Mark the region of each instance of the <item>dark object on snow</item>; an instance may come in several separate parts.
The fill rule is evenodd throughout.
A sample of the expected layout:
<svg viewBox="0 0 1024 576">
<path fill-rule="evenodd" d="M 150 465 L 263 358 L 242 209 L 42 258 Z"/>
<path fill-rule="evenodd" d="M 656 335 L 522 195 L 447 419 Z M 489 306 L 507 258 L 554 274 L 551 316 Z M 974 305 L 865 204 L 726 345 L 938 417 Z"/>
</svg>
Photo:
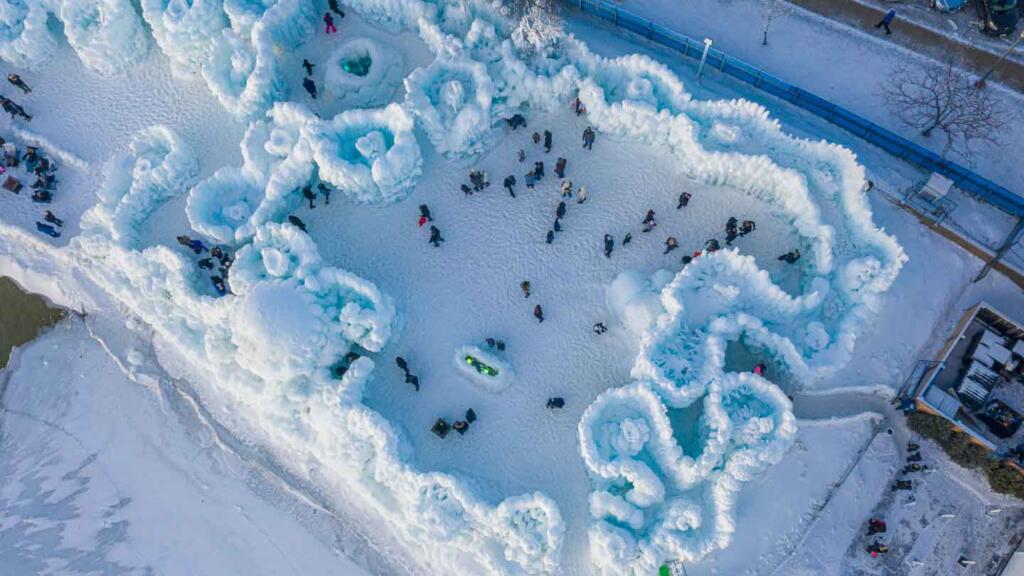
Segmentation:
<svg viewBox="0 0 1024 576">
<path fill-rule="evenodd" d="M 525 298 L 529 298 L 531 294 L 531 283 L 527 280 L 523 280 L 520 285 L 521 290 L 523 293 Z"/>
<path fill-rule="evenodd" d="M 322 20 L 325 24 L 325 34 L 331 34 L 337 32 L 333 17 L 329 13 L 325 13 Z"/>
<path fill-rule="evenodd" d="M 302 189 L 302 194 L 304 198 L 308 200 L 309 205 L 310 209 L 315 208 L 315 201 L 316 195 L 313 191 L 311 185 L 307 184 Z"/>
<path fill-rule="evenodd" d="M 544 144 L 545 152 L 548 153 L 550 152 L 552 145 L 552 133 L 548 130 L 544 130 Z"/>
<path fill-rule="evenodd" d="M 880 533 L 884 533 L 887 531 L 887 527 L 885 521 L 875 518 L 869 519 L 868 527 L 866 535 L 871 536 Z"/>
<path fill-rule="evenodd" d="M 902 469 L 904 475 L 915 472 L 920 472 L 928 469 L 928 465 L 923 465 L 916 463 L 908 464 Z"/>
<path fill-rule="evenodd" d="M 468 408 L 465 414 L 465 418 L 467 422 L 471 424 L 477 420 L 477 416 L 475 412 L 472 408 Z"/>
<path fill-rule="evenodd" d="M 790 264 L 794 264 L 800 259 L 801 255 L 799 249 L 794 249 L 794 250 L 783 255 L 778 257 L 778 260 L 783 261 Z"/>
<path fill-rule="evenodd" d="M 538 181 L 544 177 L 545 173 L 544 165 L 543 161 L 536 161 L 535 163 L 533 172 L 535 180 Z"/>
<path fill-rule="evenodd" d="M 318 192 L 324 196 L 324 201 L 325 205 L 329 205 L 330 199 L 331 188 L 322 182 L 318 182 L 317 186 Z"/>
<path fill-rule="evenodd" d="M 519 127 L 526 127 L 527 125 L 526 119 L 520 114 L 516 113 L 512 117 L 505 120 L 510 129 L 515 130 Z"/>
<path fill-rule="evenodd" d="M 655 212 L 653 209 L 649 209 L 642 221 L 643 227 L 642 232 L 646 233 L 652 231 L 656 225 L 655 216 Z"/>
<path fill-rule="evenodd" d="M 735 217 L 730 217 L 726 224 L 726 243 L 729 244 L 739 236 L 738 222 Z"/>
<path fill-rule="evenodd" d="M 605 234 L 604 239 L 604 254 L 606 258 L 610 258 L 614 248 L 614 238 L 609 234 Z"/>
<path fill-rule="evenodd" d="M 35 189 L 31 197 L 32 200 L 37 203 L 50 203 L 53 197 L 52 193 L 48 190 L 44 189 Z"/>
<path fill-rule="evenodd" d="M 197 255 L 202 253 L 207 250 L 206 245 L 200 240 L 191 240 L 187 246 Z"/>
<path fill-rule="evenodd" d="M 691 198 L 691 194 L 687 192 L 682 192 L 679 197 L 677 205 L 677 210 L 687 206 Z"/>
<path fill-rule="evenodd" d="M 976 564 L 976 561 L 971 560 L 966 557 L 962 555 L 958 558 L 957 562 L 960 566 L 964 567 L 968 567 Z"/>
<path fill-rule="evenodd" d="M 671 236 L 666 239 L 665 244 L 666 248 L 663 254 L 667 254 L 672 251 L 678 248 L 678 242 L 676 238 Z"/>
<path fill-rule="evenodd" d="M 3 188 L 15 194 L 20 194 L 21 189 L 23 188 L 23 184 L 17 179 L 12 176 L 7 176 L 3 184 Z"/>
<path fill-rule="evenodd" d="M 693 257 L 689 255 L 684 255 L 686 256 L 683 256 L 681 261 L 684 266 L 687 265 L 692 262 L 693 258 Z"/>
<path fill-rule="evenodd" d="M 557 216 L 554 222 L 553 227 L 554 232 L 560 232 L 562 231 L 562 227 L 560 221 L 562 220 L 558 217 Z"/>
<path fill-rule="evenodd" d="M 720 245 L 717 239 L 713 238 L 707 241 L 704 246 L 704 251 L 709 252 L 707 253 L 712 253 L 720 249 Z"/>
<path fill-rule="evenodd" d="M 583 147 L 591 150 L 596 136 L 592 128 L 588 126 L 583 133 Z"/>
<path fill-rule="evenodd" d="M 555 236 L 554 230 L 550 230 L 547 232 L 546 239 L 546 243 L 550 244 L 554 242 L 553 241 Z"/>
<path fill-rule="evenodd" d="M 917 451 L 920 449 L 920 445 L 912 442 L 909 442 L 907 446 L 908 451 Z"/>
<path fill-rule="evenodd" d="M 402 370 L 404 374 L 408 375 L 409 371 L 407 362 L 404 358 L 400 356 L 396 356 L 395 361 L 397 367 Z"/>
<path fill-rule="evenodd" d="M 460 187 L 461 191 L 467 196 L 472 195 L 473 193 L 472 189 L 468 186 L 466 184 L 462 184 Z"/>
<path fill-rule="evenodd" d="M 566 212 L 566 205 L 564 201 L 560 201 L 556 209 L 556 218 L 561 218 L 565 216 Z"/>
<path fill-rule="evenodd" d="M 907 461 L 908 463 L 919 462 L 923 459 L 920 452 L 915 452 L 913 453 L 907 457 Z"/>
<path fill-rule="evenodd" d="M 548 399 L 546 406 L 549 409 L 560 409 L 564 407 L 565 403 L 564 398 L 560 397 L 553 397 Z"/>
<path fill-rule="evenodd" d="M 454 423 L 453 429 L 461 435 L 464 435 L 469 428 L 469 424 L 465 421 L 459 420 Z"/>
<path fill-rule="evenodd" d="M 36 225 L 37 230 L 54 238 L 60 237 L 61 233 L 52 226 L 48 224 L 40 222 L 37 222 Z"/>
<path fill-rule="evenodd" d="M 439 418 L 435 423 L 431 429 L 432 432 L 442 439 L 446 437 L 450 431 L 451 427 L 443 418 Z"/>
<path fill-rule="evenodd" d="M 419 384 L 419 380 L 417 376 L 411 374 L 407 374 L 405 379 L 406 383 L 411 384 L 415 389 L 418 392 L 420 388 Z"/>
<path fill-rule="evenodd" d="M 20 89 L 26 94 L 33 92 L 30 87 L 23 81 L 19 75 L 14 73 L 10 73 L 7 77 L 8 82 L 16 87 Z"/>
<path fill-rule="evenodd" d="M 520 163 L 524 162 L 526 158 L 525 152 L 523 149 L 519 149 L 517 153 L 517 158 Z"/>
<path fill-rule="evenodd" d="M 559 157 L 556 161 L 554 170 L 558 178 L 564 178 L 564 175 L 567 164 L 567 160 L 565 158 Z"/>
<path fill-rule="evenodd" d="M 884 27 L 887 35 L 891 35 L 892 31 L 890 25 L 896 17 L 897 13 L 895 9 L 890 9 L 884 16 L 874 27 L 874 28 L 878 29 Z"/>
<path fill-rule="evenodd" d="M 214 266 L 212 258 L 203 258 L 198 261 L 198 267 L 202 269 L 212 270 Z"/>
<path fill-rule="evenodd" d="M 63 221 L 55 216 L 50 210 L 44 210 L 44 221 L 48 223 L 53 224 L 59 227 L 63 227 Z"/>
<path fill-rule="evenodd" d="M 624 237 L 622 241 L 622 246 L 626 246 L 628 244 L 632 241 L 632 237 L 631 233 L 627 233 Z"/>
<path fill-rule="evenodd" d="M 888 547 L 877 540 L 867 547 L 866 546 L 866 550 L 873 558 L 878 556 L 879 554 L 883 554 L 888 552 Z"/>
<path fill-rule="evenodd" d="M 439 247 L 441 242 L 444 242 L 444 238 L 442 237 L 439 229 L 435 226 L 431 224 L 430 231 L 430 237 L 428 241 L 431 244 L 435 247 Z"/>
<path fill-rule="evenodd" d="M 533 313 L 535 317 L 538 321 L 542 323 L 544 321 L 544 317 L 543 310 L 540 304 L 537 304 L 534 309 Z"/>
<path fill-rule="evenodd" d="M 516 183 L 516 179 L 513 175 L 509 175 L 504 179 L 503 184 L 506 189 L 509 193 L 512 198 L 516 198 L 515 197 L 514 187 Z"/>
<path fill-rule="evenodd" d="M 306 76 L 312 76 L 315 65 L 311 63 L 306 59 L 304 57 L 302 64 L 306 72 Z M 332 0 L 335 1 L 337 0 Z"/>
<path fill-rule="evenodd" d="M 306 227 L 303 221 L 299 217 L 292 215 L 288 215 L 287 219 L 289 223 L 304 232 L 306 231 Z"/>
<path fill-rule="evenodd" d="M 909 480 L 897 480 L 893 486 L 891 491 L 904 490 L 908 491 L 912 489 L 912 482 Z"/>
<path fill-rule="evenodd" d="M 608 329 L 603 322 L 599 322 L 594 325 L 593 329 L 596 334 L 600 335 L 605 333 Z"/>
<path fill-rule="evenodd" d="M 427 221 L 433 222 L 433 219 L 431 213 L 428 206 L 422 203 L 419 207 L 419 212 L 421 216 L 427 219 Z"/>
<path fill-rule="evenodd" d="M 2 96 L 0 96 L 0 105 L 7 113 L 11 115 L 12 119 L 19 116 L 24 118 L 27 121 L 31 121 L 32 117 L 25 112 L 23 108 L 12 100 Z"/>
<path fill-rule="evenodd" d="M 218 276 L 211 277 L 211 281 L 218 295 L 223 296 L 227 294 L 227 290 L 226 286 L 222 277 Z"/>
<path fill-rule="evenodd" d="M 751 220 L 744 220 L 740 225 L 739 230 L 739 234 L 741 237 L 746 235 L 752 232 L 756 229 L 756 223 Z"/>
<path fill-rule="evenodd" d="M 532 139 L 534 144 L 539 144 L 541 139 L 540 133 L 536 132 L 535 131 L 532 135 Z"/>
<path fill-rule="evenodd" d="M 314 100 L 317 99 L 317 90 L 315 82 L 310 78 L 307 77 L 303 80 L 302 85 L 305 90 Z"/>
<path fill-rule="evenodd" d="M 329 9 L 336 14 L 342 19 L 345 17 L 345 13 L 344 13 L 339 6 L 338 0 L 328 0 Z"/>
</svg>

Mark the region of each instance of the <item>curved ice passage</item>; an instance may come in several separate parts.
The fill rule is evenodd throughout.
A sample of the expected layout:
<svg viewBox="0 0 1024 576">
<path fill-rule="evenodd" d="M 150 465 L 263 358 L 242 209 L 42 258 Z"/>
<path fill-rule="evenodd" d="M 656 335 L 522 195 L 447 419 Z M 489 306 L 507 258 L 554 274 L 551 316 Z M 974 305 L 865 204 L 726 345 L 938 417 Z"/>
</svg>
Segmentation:
<svg viewBox="0 0 1024 576">
<path fill-rule="evenodd" d="M 604 134 L 636 139 L 670 150 L 693 178 L 757 196 L 798 231 L 806 257 L 801 260 L 806 279 L 795 296 L 784 291 L 750 258 L 729 250 L 702 256 L 673 277 L 625 275 L 611 288 L 610 299 L 642 341 L 631 384 L 610 389 L 596 400 L 579 423 L 580 451 L 592 478 L 590 539 L 592 563 L 603 574 L 649 574 L 664 559 L 696 560 L 729 543 L 734 528 L 732 508 L 741 485 L 781 458 L 796 432 L 788 400 L 775 385 L 753 374 L 724 372 L 726 343 L 740 339 L 776 358 L 778 365 L 807 386 L 848 361 L 858 333 L 906 259 L 899 245 L 875 226 L 862 187 L 865 174 L 851 153 L 841 147 L 787 136 L 762 107 L 742 100 L 694 102 L 670 69 L 642 56 L 602 59 L 568 36 L 538 58 L 522 60 L 496 7 L 483 1 L 354 0 L 348 5 L 382 26 L 415 31 L 435 54 L 435 62 L 405 79 L 410 94 L 402 106 L 350 111 L 322 121 L 301 105 L 280 102 L 288 96 L 276 70 L 279 49 L 294 49 L 311 32 L 312 3 L 305 1 L 142 0 L 142 10 L 159 46 L 182 72 L 201 72 L 224 106 L 240 118 L 253 119 L 241 145 L 244 161 L 195 185 L 196 159 L 181 140 L 166 128 L 148 128 L 113 162 L 99 204 L 85 216 L 83 232 L 67 249 L 88 276 L 168 339 L 199 369 L 208 371 L 220 397 L 245 408 L 233 423 L 282 455 L 293 472 L 331 489 L 346 490 L 373 507 L 427 566 L 509 573 L 558 573 L 564 526 L 556 503 L 539 492 L 486 503 L 455 475 L 415 470 L 407 461 L 407 445 L 387 420 L 359 403 L 374 362 L 360 358 L 337 380 L 330 369 L 354 346 L 379 351 L 400 324 L 394 303 L 371 283 L 322 262 L 312 237 L 281 222 L 295 205 L 314 171 L 360 203 L 392 202 L 404 197 L 420 175 L 422 159 L 412 126 L 419 124 L 436 150 L 452 157 L 477 153 L 500 120 L 525 107 L 548 109 L 563 106 L 578 91 L 594 126 Z M 188 220 L 201 235 L 239 248 L 230 281 L 234 295 L 214 299 L 190 262 L 164 246 L 138 248 L 137 232 L 160 203 L 188 190 Z M 0 0 L 0 57 L 20 64 L 47 57 L 55 45 L 44 25 L 49 4 L 23 0 Z M 700 406 L 699 432 L 693 446 L 682 446 L 668 411 L 693 405 Z M 119 43 L 77 16 L 89 32 L 78 53 L 117 60 Z M 120 15 L 118 1 L 106 0 L 96 5 Z"/>
</svg>

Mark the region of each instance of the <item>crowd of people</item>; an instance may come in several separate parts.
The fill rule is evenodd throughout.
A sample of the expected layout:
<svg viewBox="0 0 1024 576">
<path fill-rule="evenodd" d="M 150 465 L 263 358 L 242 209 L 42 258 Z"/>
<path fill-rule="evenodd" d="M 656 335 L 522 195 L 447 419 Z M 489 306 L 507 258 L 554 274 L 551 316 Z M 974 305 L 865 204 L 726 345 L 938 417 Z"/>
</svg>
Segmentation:
<svg viewBox="0 0 1024 576">
<path fill-rule="evenodd" d="M 211 273 L 210 280 L 215 292 L 220 296 L 224 296 L 229 292 L 227 284 L 228 273 L 235 258 L 226 249 L 216 245 L 209 248 L 201 239 L 194 239 L 187 235 L 179 235 L 176 239 L 178 244 L 190 250 L 195 256 L 199 257 L 196 263 L 198 268 Z"/>
</svg>

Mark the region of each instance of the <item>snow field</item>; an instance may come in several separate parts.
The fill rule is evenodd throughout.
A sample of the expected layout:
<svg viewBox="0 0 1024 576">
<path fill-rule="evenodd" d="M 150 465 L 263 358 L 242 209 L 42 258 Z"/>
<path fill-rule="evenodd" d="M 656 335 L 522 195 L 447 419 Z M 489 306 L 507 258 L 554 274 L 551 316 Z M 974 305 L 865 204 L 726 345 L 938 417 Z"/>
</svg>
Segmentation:
<svg viewBox="0 0 1024 576">
<path fill-rule="evenodd" d="M 666 559 L 698 560 L 729 543 L 735 529 L 733 508 L 741 486 L 779 459 L 796 434 L 790 405 L 780 390 L 758 376 L 725 370 L 725 347 L 736 340 L 764 352 L 808 387 L 848 362 L 857 335 L 906 260 L 896 241 L 875 227 L 862 189 L 865 173 L 846 149 L 787 136 L 763 108 L 746 101 L 694 102 L 671 70 L 643 56 L 604 59 L 568 36 L 539 61 L 521 61 L 492 7 L 484 3 L 354 2 L 355 9 L 385 25 L 417 32 L 436 59 L 406 77 L 406 103 L 375 110 L 349 110 L 322 121 L 302 104 L 274 102 L 285 97 L 274 46 L 296 47 L 310 33 L 308 4 L 297 2 L 231 12 L 207 3 L 142 6 L 159 45 L 181 69 L 200 70 L 223 106 L 237 118 L 253 118 L 241 146 L 243 162 L 239 168 L 222 168 L 189 191 L 186 211 L 193 228 L 210 239 L 240 246 L 230 279 L 234 297 L 210 298 L 190 260 L 162 245 L 140 248 L 135 237 L 148 218 L 197 176 L 184 145 L 159 128 L 145 130 L 109 173 L 104 194 L 69 249 L 82 271 L 208 373 L 220 396 L 243 408 L 256 439 L 273 445 L 301 475 L 320 478 L 375 506 L 430 569 L 462 568 L 493 573 L 553 573 L 561 569 L 566 526 L 555 500 L 537 491 L 510 496 L 454 473 L 424 472 L 410 456 L 406 435 L 361 401 L 373 376 L 371 359 L 361 359 L 337 382 L 329 370 L 347 351 L 381 352 L 402 330 L 398 309 L 416 307 L 416 293 L 397 306 L 372 283 L 322 260 L 314 220 L 312 237 L 281 221 L 304 203 L 299 190 L 316 174 L 354 201 L 381 207 L 405 197 L 422 178 L 424 156 L 438 164 L 487 152 L 503 119 L 518 110 L 563 110 L 577 89 L 603 147 L 636 144 L 660 152 L 676 183 L 653 191 L 673 197 L 680 181 L 710 195 L 745 193 L 797 236 L 804 253 L 798 273 L 778 282 L 764 268 L 779 265 L 730 250 L 700 257 L 669 280 L 664 272 L 633 295 L 659 287 L 660 294 L 639 297 L 645 318 L 634 319 L 632 305 L 611 312 L 641 334 L 632 377 L 638 382 L 600 394 L 579 422 L 579 445 L 591 480 L 590 561 L 603 574 L 648 573 Z M 686 454 L 666 413 L 697 404 L 697 440 Z M 568 241 L 595 258 L 599 233 L 588 240 L 576 234 L 575 213 L 590 209 L 596 200 L 567 217 Z M 373 246 L 360 275 L 383 275 L 380 246 Z M 421 152 L 413 126 L 426 133 L 433 150 Z M 622 370 L 593 392 L 628 380 Z M 414 330 L 436 330 L 442 325 L 435 316 Z M 592 275 L 591 286 L 610 283 L 614 275 Z M 531 239 L 539 245 L 546 227 L 537 222 Z M 575 256 L 574 271 L 592 264 Z M 684 237 L 684 251 L 701 241 Z M 560 306 L 548 323 L 573 306 Z"/>
</svg>

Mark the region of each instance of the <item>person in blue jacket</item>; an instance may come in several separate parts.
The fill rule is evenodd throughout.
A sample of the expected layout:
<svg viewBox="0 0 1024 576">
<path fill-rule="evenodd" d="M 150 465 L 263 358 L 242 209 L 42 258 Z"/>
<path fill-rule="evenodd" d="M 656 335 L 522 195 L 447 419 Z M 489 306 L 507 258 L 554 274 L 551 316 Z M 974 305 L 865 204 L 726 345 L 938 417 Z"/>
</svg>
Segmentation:
<svg viewBox="0 0 1024 576">
<path fill-rule="evenodd" d="M 878 22 L 875 26 L 876 29 L 884 27 L 887 35 L 891 35 L 892 31 L 890 25 L 896 17 L 897 13 L 895 9 L 890 9 L 885 15 L 880 22 Z"/>
</svg>

